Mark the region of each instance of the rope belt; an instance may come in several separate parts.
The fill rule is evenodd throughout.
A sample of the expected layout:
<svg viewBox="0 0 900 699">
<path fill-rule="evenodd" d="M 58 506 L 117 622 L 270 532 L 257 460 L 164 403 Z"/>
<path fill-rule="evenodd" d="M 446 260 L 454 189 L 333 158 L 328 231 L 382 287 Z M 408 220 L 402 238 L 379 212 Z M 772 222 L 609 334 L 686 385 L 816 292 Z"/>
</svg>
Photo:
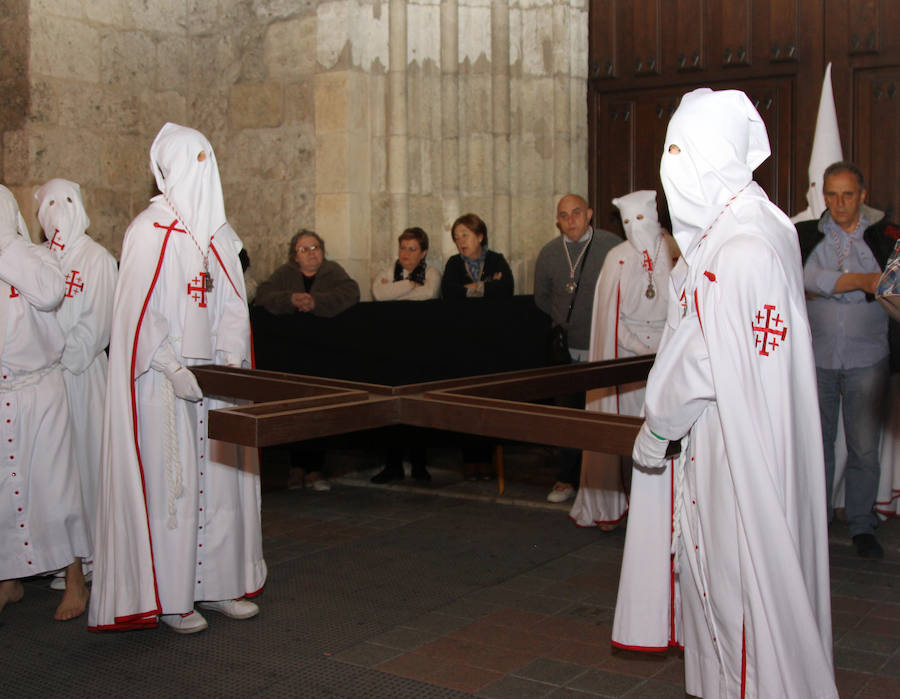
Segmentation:
<svg viewBox="0 0 900 699">
<path fill-rule="evenodd" d="M 18 391 L 34 385 L 38 383 L 46 376 L 59 369 L 60 365 L 59 360 L 50 365 L 38 370 L 24 375 L 17 378 L 5 381 L 0 381 L 0 394 Z"/>
</svg>

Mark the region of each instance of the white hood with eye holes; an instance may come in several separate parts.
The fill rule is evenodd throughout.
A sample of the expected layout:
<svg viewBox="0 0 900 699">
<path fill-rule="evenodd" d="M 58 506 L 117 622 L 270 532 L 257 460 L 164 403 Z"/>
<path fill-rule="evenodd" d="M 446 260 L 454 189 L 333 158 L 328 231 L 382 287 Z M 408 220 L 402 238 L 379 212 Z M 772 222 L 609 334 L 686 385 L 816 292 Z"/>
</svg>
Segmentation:
<svg viewBox="0 0 900 699">
<path fill-rule="evenodd" d="M 639 190 L 617 198 L 612 199 L 612 203 L 619 209 L 627 239 L 638 252 L 648 251 L 652 257 L 659 240 L 661 233 L 656 204 L 656 190 Z"/>
<path fill-rule="evenodd" d="M 712 91 L 708 88 L 700 88 L 684 95 L 668 126 L 660 167 L 660 176 L 667 199 L 675 237 L 683 254 L 687 252 L 692 242 L 710 226 L 728 202 L 752 181 L 752 173 L 771 153 L 766 129 L 761 117 L 743 92 L 735 90 Z"/>
<path fill-rule="evenodd" d="M 167 122 L 162 128 L 154 140 L 150 150 L 150 166 L 162 196 L 189 231 L 202 251 L 206 252 L 210 240 L 217 230 L 226 224 L 224 200 L 216 158 L 211 145 L 204 135 L 194 129 Z"/>
<path fill-rule="evenodd" d="M 85 232 L 90 225 L 90 221 L 84 207 L 79 185 L 68 180 L 57 178 L 50 180 L 37 189 L 34 196 L 38 204 L 38 219 L 50 244 L 50 250 L 62 259 L 75 247 L 80 239 L 85 237 Z"/>
</svg>

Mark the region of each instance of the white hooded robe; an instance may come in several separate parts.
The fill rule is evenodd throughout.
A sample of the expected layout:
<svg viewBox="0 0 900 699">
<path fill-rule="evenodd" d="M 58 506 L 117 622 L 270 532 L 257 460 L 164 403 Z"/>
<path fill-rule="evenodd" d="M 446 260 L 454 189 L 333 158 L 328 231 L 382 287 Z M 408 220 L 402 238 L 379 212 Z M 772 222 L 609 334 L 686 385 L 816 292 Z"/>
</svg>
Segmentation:
<svg viewBox="0 0 900 699">
<path fill-rule="evenodd" d="M 65 294 L 55 314 L 66 339 L 61 361 L 72 426 L 72 437 L 81 480 L 84 508 L 89 524 L 93 527 L 99 479 L 101 441 L 107 374 L 107 355 L 117 270 L 116 261 L 105 248 L 91 239 L 85 232 L 90 223 L 83 204 L 79 184 L 62 179 L 53 179 L 41 186 L 35 194 L 39 209 L 38 218 L 48 241 L 46 245 L 58 260 L 64 276 Z"/>
<path fill-rule="evenodd" d="M 668 294 L 668 275 L 679 253 L 674 239 L 659 226 L 655 190 L 640 190 L 613 200 L 622 217 L 627 240 L 612 249 L 607 255 L 595 286 L 589 354 L 589 361 L 595 361 L 655 354 L 665 323 Z M 583 452 L 580 486 L 569 516 L 579 526 L 611 525 L 620 521 L 627 513 L 628 503 L 622 478 L 622 460 L 619 456 L 593 452 Z M 586 409 L 608 413 L 638 416 L 642 414 L 645 381 L 593 390 L 587 394 Z M 652 287 L 652 295 L 648 297 L 647 290 Z M 624 465 L 630 469 L 630 459 Z"/>
<path fill-rule="evenodd" d="M 63 276 L 55 259 L 46 249 L 31 242 L 12 193 L 0 185 L 0 224 L 5 230 L 0 241 L 0 349 L 0 531 L 0 580 L 23 578 L 67 567 L 77 557 L 91 556 L 90 537 L 84 515 L 79 475 L 73 452 L 65 387 L 59 365 L 65 342 L 54 311 L 64 294 Z"/>
<path fill-rule="evenodd" d="M 837 697 L 833 672 L 824 474 L 813 355 L 805 304 L 798 243 L 792 224 L 751 179 L 752 170 L 770 154 L 763 121 L 742 92 L 701 89 L 685 95 L 669 124 L 660 171 L 683 260 L 673 269 L 668 319 L 657 357 L 648 379 L 645 401 L 647 427 L 662 439 L 683 441 L 681 459 L 656 473 L 674 489 L 669 511 L 659 502 L 649 515 L 639 515 L 634 491 L 612 642 L 626 646 L 643 646 L 642 641 L 683 633 L 687 693 L 707 697 Z M 632 585 L 643 587 L 645 607 L 666 610 L 653 616 L 653 629 L 634 625 Z M 645 522 L 656 522 L 655 545 L 645 548 Z M 658 557 L 673 538 L 676 557 Z M 646 576 L 671 567 L 672 575 L 657 575 L 651 584 Z"/>
<path fill-rule="evenodd" d="M 151 146 L 151 166 L 161 192 L 126 230 L 114 307 L 98 513 L 98 537 L 89 620 L 91 630 L 138 628 L 157 625 L 156 614 L 190 613 L 196 601 L 229 599 L 258 594 L 264 584 L 267 570 L 262 554 L 258 460 L 256 450 L 207 439 L 208 411 L 234 404 L 208 396 L 196 403 L 176 397 L 167 375 L 156 366 L 173 362 L 185 367 L 201 364 L 251 365 L 249 316 L 238 253 L 242 244 L 226 221 L 215 155 L 205 136 L 191 129 L 167 123 Z M 213 276 L 213 290 L 204 292 L 204 275 Z M 204 267 L 203 251 L 210 251 Z"/>
</svg>

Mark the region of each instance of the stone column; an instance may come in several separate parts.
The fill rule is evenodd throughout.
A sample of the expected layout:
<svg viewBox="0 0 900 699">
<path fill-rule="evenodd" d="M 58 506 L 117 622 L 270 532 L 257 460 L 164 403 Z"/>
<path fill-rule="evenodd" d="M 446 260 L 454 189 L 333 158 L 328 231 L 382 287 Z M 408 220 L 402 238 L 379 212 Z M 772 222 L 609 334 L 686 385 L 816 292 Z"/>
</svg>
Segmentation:
<svg viewBox="0 0 900 699">
<path fill-rule="evenodd" d="M 441 201 L 443 210 L 440 246 L 444 259 L 456 253 L 456 249 L 451 240 L 449 227 L 460 212 L 460 173 L 459 66 L 458 6 L 455 0 L 441 3 L 440 25 L 441 29 L 441 159 Z"/>
<path fill-rule="evenodd" d="M 388 185 L 391 201 L 392 231 L 400 231 L 408 225 L 408 190 L 409 186 L 408 173 L 407 90 L 407 29 L 405 0 L 390 0 L 389 72 L 389 96 Z"/>
<path fill-rule="evenodd" d="M 490 242 L 494 248 L 503 251 L 510 262 L 516 280 L 520 275 L 520 270 L 516 269 L 516 241 L 511 239 L 510 216 L 510 118 L 509 9 L 507 0 L 493 0 L 491 7 L 491 60 L 493 159 L 493 231 Z"/>
</svg>

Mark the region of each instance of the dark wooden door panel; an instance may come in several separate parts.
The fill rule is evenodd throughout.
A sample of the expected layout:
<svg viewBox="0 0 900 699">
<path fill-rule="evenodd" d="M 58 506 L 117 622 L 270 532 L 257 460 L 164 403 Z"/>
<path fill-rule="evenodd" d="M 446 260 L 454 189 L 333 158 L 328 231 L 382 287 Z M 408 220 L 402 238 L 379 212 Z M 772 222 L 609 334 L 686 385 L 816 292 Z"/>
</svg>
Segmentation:
<svg viewBox="0 0 900 699">
<path fill-rule="evenodd" d="M 892 219 L 896 221 L 900 195 L 900 183 L 897 162 L 898 147 L 900 143 L 900 66 L 856 71 L 855 76 L 855 101 L 854 110 L 856 117 L 853 156 L 866 177 L 868 186 L 868 203 L 879 209 L 888 211 Z"/>
<path fill-rule="evenodd" d="M 768 32 L 770 60 L 774 62 L 793 61 L 798 60 L 799 34 L 798 30 L 799 14 L 798 0 L 769 0 L 768 6 L 769 22 Z"/>
<path fill-rule="evenodd" d="M 617 58 L 618 35 L 616 31 L 617 27 L 617 0 L 592 0 L 590 5 L 589 46 L 590 53 L 589 62 L 589 75 L 591 80 L 608 81 L 616 77 L 618 71 Z"/>
<path fill-rule="evenodd" d="M 662 30 L 661 35 L 663 67 L 664 72 L 670 75 L 700 71 L 705 68 L 706 50 L 704 42 L 706 22 L 704 0 L 674 0 L 663 3 L 661 13 Z"/>
<path fill-rule="evenodd" d="M 848 50 L 851 55 L 858 55 L 878 52 L 880 43 L 879 34 L 879 0 L 848 0 L 847 29 Z"/>
<path fill-rule="evenodd" d="M 630 20 L 630 30 L 629 35 L 632 43 L 633 71 L 636 77 L 659 75 L 661 71 L 660 14 L 659 4 L 657 0 L 632 0 L 630 17 L 626 17 L 626 21 Z"/>
<path fill-rule="evenodd" d="M 750 65 L 752 59 L 751 55 L 752 23 L 753 13 L 751 7 L 751 0 L 731 0 L 720 3 L 711 3 L 711 44 L 718 44 L 718 53 L 714 50 L 713 55 L 723 68 L 730 68 Z"/>
</svg>

